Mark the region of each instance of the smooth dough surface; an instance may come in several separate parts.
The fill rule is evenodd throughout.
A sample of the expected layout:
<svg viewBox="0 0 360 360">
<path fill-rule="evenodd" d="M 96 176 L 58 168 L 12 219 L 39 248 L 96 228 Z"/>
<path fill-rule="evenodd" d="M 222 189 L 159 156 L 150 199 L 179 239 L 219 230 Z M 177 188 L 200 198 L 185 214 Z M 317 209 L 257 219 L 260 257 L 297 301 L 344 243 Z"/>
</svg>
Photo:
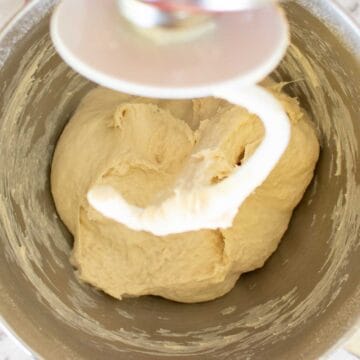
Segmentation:
<svg viewBox="0 0 360 360">
<path fill-rule="evenodd" d="M 263 128 L 259 119 L 242 108 L 214 98 L 187 100 L 156 100 L 130 96 L 102 88 L 93 89 L 83 100 L 58 141 L 52 165 L 51 180 L 52 190 L 58 213 L 75 238 L 72 260 L 73 265 L 77 268 L 79 278 L 116 298 L 151 294 L 182 302 L 197 302 L 210 300 L 223 295 L 231 289 L 241 274 L 261 267 L 269 256 L 274 252 L 289 223 L 293 209 L 298 203 L 312 178 L 319 151 L 319 145 L 312 125 L 296 101 L 280 91 L 281 85 L 272 85 L 268 87 L 282 103 L 291 120 L 291 139 L 287 150 L 266 180 L 241 206 L 231 228 L 215 230 L 202 230 L 160 237 L 146 232 L 136 232 L 97 213 L 87 202 L 86 194 L 94 184 L 108 184 L 120 191 L 127 201 L 138 206 L 146 206 L 165 193 L 185 164 L 192 149 L 205 135 L 210 137 L 228 131 L 228 139 L 219 150 L 218 174 L 213 181 L 221 181 L 234 167 L 249 157 L 263 138 Z"/>
</svg>

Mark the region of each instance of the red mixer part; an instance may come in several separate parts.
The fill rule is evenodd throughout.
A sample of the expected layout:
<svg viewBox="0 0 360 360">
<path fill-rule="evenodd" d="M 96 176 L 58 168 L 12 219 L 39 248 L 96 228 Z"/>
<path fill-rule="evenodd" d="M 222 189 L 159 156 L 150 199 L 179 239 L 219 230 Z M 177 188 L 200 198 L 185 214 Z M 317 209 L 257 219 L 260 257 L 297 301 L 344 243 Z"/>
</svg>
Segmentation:
<svg viewBox="0 0 360 360">
<path fill-rule="evenodd" d="M 180 10 L 185 11 L 196 11 L 194 12 L 203 11 L 223 12 L 232 11 L 239 11 L 247 9 L 252 9 L 264 5 L 268 4 L 272 2 L 271 0 L 138 0 L 144 3 L 150 4 L 159 8 L 165 11 L 176 11 Z"/>
</svg>

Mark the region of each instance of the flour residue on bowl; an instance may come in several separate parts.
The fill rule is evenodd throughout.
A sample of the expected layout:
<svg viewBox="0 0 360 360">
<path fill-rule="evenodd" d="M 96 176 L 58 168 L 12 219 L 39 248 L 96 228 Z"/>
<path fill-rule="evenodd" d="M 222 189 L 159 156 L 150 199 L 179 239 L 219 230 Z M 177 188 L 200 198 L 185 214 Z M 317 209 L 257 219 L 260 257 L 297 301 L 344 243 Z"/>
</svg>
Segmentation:
<svg viewBox="0 0 360 360">
<path fill-rule="evenodd" d="M 317 125 L 323 147 L 323 157 L 329 158 L 328 178 L 342 179 L 344 184 L 333 207 L 327 213 L 311 216 L 312 230 L 328 218 L 331 223 L 327 259 L 319 270 L 321 278 L 305 296 L 297 286 L 291 286 L 283 293 L 245 310 L 234 304 L 223 305 L 213 315 L 228 319 L 226 323 L 182 331 L 176 331 L 171 328 L 171 311 L 157 316 L 161 323 L 153 335 L 134 325 L 140 314 L 131 311 L 137 302 L 120 305 L 115 313 L 119 320 L 116 326 L 107 327 L 108 320 L 105 309 L 115 307 L 113 302 L 100 293 L 78 284 L 68 263 L 72 245 L 71 239 L 55 213 L 49 190 L 49 173 L 54 145 L 64 125 L 81 98 L 92 86 L 58 59 L 48 37 L 44 36 L 26 51 L 10 84 L 1 84 L 3 95 L 2 121 L 0 125 L 0 142 L 3 146 L 0 161 L 0 233 L 2 238 L 7 240 L 5 248 L 6 258 L 10 266 L 21 269 L 21 276 L 35 288 L 38 297 L 53 317 L 109 348 L 117 349 L 121 346 L 144 354 L 189 356 L 193 354 L 216 354 L 221 350 L 221 356 L 228 357 L 240 351 L 246 356 L 251 356 L 255 346 L 265 347 L 291 335 L 294 328 L 313 319 L 336 301 L 348 279 L 348 275 L 342 273 L 351 252 L 355 248 L 359 231 L 358 205 L 360 201 L 360 191 L 355 175 L 359 152 L 354 126 L 340 90 L 346 94 L 347 90 L 342 78 L 343 70 L 334 71 L 334 78 L 329 79 L 327 73 L 316 60 L 306 57 L 294 43 L 280 69 L 291 79 L 301 79 L 288 87 L 297 95 L 305 96 L 309 101 L 307 107 Z M 313 187 L 308 192 L 307 205 L 310 209 L 314 204 L 319 190 L 329 180 L 317 174 Z M 310 46 L 314 45 L 326 52 L 329 46 L 315 35 L 307 40 Z M 303 29 L 294 27 L 297 38 L 303 36 Z M 32 117 L 35 108 L 39 109 L 36 118 Z M 252 291 L 254 298 L 259 288 L 255 287 Z M 127 321 L 127 326 L 122 325 L 122 320 Z M 282 266 L 290 266 L 287 260 Z"/>
</svg>

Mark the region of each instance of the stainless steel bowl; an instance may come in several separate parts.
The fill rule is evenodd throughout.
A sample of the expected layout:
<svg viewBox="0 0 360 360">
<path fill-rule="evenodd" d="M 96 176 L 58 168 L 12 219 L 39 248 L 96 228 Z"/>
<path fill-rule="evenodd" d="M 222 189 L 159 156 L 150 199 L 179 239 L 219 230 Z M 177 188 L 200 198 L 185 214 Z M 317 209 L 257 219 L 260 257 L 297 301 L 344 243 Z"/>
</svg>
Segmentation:
<svg viewBox="0 0 360 360">
<path fill-rule="evenodd" d="M 326 1 L 293 1 L 284 4 L 292 29 L 292 46 L 274 77 L 291 83 L 286 86 L 287 92 L 297 96 L 317 124 L 322 146 L 321 156 L 314 181 L 294 214 L 291 224 L 279 248 L 262 269 L 243 276 L 231 292 L 218 300 L 201 304 L 186 305 L 151 297 L 118 301 L 78 282 L 68 260 L 72 245 L 72 238 L 56 214 L 49 188 L 49 174 L 52 155 L 57 138 L 83 95 L 94 86 L 67 67 L 56 54 L 51 44 L 48 31 L 49 15 L 56 1 L 36 1 L 13 20 L 0 37 L 0 310 L 3 319 L 33 352 L 46 359 L 159 359 L 264 359 L 315 359 L 339 342 L 358 322 L 360 311 L 360 158 L 360 72 L 359 67 L 360 31 L 333 3 Z"/>
</svg>

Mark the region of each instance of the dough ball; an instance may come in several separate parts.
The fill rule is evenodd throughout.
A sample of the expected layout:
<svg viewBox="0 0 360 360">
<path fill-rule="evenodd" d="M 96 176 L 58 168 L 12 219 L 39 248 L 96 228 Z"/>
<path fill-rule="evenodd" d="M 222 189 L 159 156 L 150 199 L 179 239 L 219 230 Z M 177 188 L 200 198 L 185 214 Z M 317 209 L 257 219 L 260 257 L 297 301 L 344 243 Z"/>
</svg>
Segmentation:
<svg viewBox="0 0 360 360">
<path fill-rule="evenodd" d="M 205 132 L 208 136 L 232 128 L 231 135 L 221 150 L 218 176 L 213 181 L 221 181 L 232 168 L 251 156 L 265 134 L 260 120 L 242 108 L 214 98 L 191 100 L 156 100 L 130 96 L 102 88 L 95 88 L 84 98 L 59 139 L 52 164 L 51 180 L 52 192 L 59 215 L 74 236 L 75 242 L 71 261 L 78 271 L 79 278 L 118 299 L 129 296 L 156 295 L 181 302 L 200 302 L 217 298 L 231 290 L 241 274 L 261 267 L 278 246 L 280 240 L 288 226 L 293 210 L 298 203 L 312 178 L 319 151 L 319 146 L 313 126 L 294 98 L 290 98 L 275 87 L 272 90 L 282 103 L 291 120 L 291 140 L 285 153 L 266 180 L 241 206 L 231 228 L 225 229 L 196 231 L 160 237 L 146 232 L 136 232 L 97 213 L 87 202 L 86 195 L 90 188 L 96 184 L 109 184 L 121 192 L 128 202 L 141 206 L 146 206 L 163 194 L 164 190 L 172 184 L 183 167 L 194 146 Z"/>
</svg>

